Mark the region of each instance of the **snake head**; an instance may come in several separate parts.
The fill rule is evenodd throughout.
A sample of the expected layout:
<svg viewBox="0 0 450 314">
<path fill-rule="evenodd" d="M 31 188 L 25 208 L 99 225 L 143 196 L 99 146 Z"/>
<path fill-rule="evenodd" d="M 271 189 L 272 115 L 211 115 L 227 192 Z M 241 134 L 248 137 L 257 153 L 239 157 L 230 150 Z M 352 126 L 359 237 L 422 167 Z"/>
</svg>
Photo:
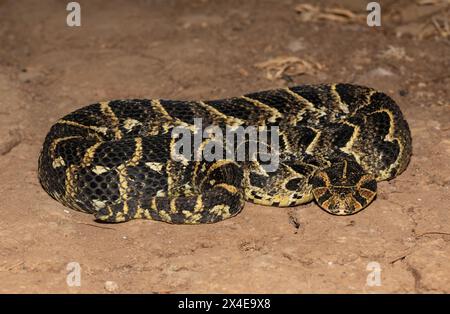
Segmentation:
<svg viewBox="0 0 450 314">
<path fill-rule="evenodd" d="M 312 186 L 312 192 L 316 201 L 321 208 L 330 213 L 336 215 L 351 215 L 356 213 L 368 206 L 375 197 L 377 185 L 375 179 L 370 175 L 365 172 L 359 164 L 353 161 L 343 160 L 332 164 L 330 167 L 317 171 L 309 181 Z"/>
</svg>

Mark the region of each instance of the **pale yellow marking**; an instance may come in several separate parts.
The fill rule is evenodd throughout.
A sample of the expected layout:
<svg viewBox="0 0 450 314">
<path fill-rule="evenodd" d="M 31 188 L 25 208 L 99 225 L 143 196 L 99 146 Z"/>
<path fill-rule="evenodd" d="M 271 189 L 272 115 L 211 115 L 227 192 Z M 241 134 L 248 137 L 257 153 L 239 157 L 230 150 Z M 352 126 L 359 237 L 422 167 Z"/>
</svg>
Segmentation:
<svg viewBox="0 0 450 314">
<path fill-rule="evenodd" d="M 346 160 L 343 160 L 344 165 L 343 169 L 342 178 L 345 180 L 347 177 L 347 169 L 348 165 Z"/>
<path fill-rule="evenodd" d="M 221 183 L 214 186 L 215 187 L 219 187 L 223 188 L 232 194 L 234 194 L 238 193 L 238 189 L 234 186 L 233 186 L 225 183 Z"/>
<path fill-rule="evenodd" d="M 76 165 L 70 165 L 66 170 L 65 189 L 65 193 L 66 197 L 74 198 L 76 193 L 74 185 L 74 179 L 75 173 L 78 169 Z"/>
<path fill-rule="evenodd" d="M 241 119 L 233 117 L 228 116 L 218 110 L 212 106 L 205 103 L 206 102 L 201 101 L 197 101 L 196 103 L 203 107 L 209 112 L 213 115 L 214 115 L 222 119 L 227 122 L 230 126 L 233 125 L 241 125 L 244 123 Z"/>
<path fill-rule="evenodd" d="M 169 120 L 173 120 L 173 119 L 161 104 L 159 99 L 152 99 L 151 101 L 152 107 L 154 110 L 161 114 L 165 117 L 169 119 Z"/>
<path fill-rule="evenodd" d="M 241 96 L 240 98 L 245 100 L 251 103 L 260 108 L 262 108 L 266 111 L 270 112 L 270 118 L 267 120 L 270 122 L 275 122 L 277 118 L 281 118 L 283 115 L 277 110 L 257 100 L 250 98 L 246 96 Z"/>
<path fill-rule="evenodd" d="M 156 197 L 154 197 L 151 199 L 150 208 L 151 209 L 155 211 L 157 211 L 157 208 Z"/>
<path fill-rule="evenodd" d="M 92 200 L 93 203 L 95 208 L 98 210 L 99 210 L 105 207 L 106 206 L 105 202 L 97 199 Z"/>
<path fill-rule="evenodd" d="M 192 176 L 191 182 L 195 187 L 197 184 L 196 179 L 197 181 L 198 168 L 201 163 L 200 161 L 196 161 L 194 167 L 194 171 Z M 203 165 L 204 167 L 204 164 Z"/>
<path fill-rule="evenodd" d="M 321 177 L 325 182 L 325 186 L 328 187 L 332 186 L 331 185 L 331 182 L 328 176 L 324 171 L 320 171 L 317 175 Z"/>
<path fill-rule="evenodd" d="M 172 172 L 172 162 L 169 160 L 166 165 L 167 181 L 167 189 L 168 193 L 171 193 L 173 185 L 173 179 L 171 174 Z"/>
<path fill-rule="evenodd" d="M 321 135 L 321 131 L 320 131 L 313 129 L 314 132 L 316 132 L 315 136 L 313 140 L 307 147 L 305 151 L 308 154 L 313 154 L 315 148 L 318 142 Z"/>
<path fill-rule="evenodd" d="M 136 166 L 142 158 L 143 147 L 142 146 L 142 138 L 138 137 L 134 139 L 135 141 L 135 149 L 132 158 L 128 161 L 126 163 L 127 166 Z"/>
<path fill-rule="evenodd" d="M 190 125 L 178 119 L 171 116 L 165 109 L 161 104 L 160 100 L 158 99 L 152 99 L 151 101 L 152 109 L 154 110 L 162 116 L 158 118 L 160 119 L 159 120 L 170 122 L 171 123 L 163 123 L 162 126 L 163 130 L 166 132 L 168 131 L 170 127 L 175 126 L 181 126 L 186 128 L 193 132 L 195 132 L 195 125 Z M 171 153 L 173 152 L 172 147 L 172 142 L 174 141 L 171 141 Z M 158 132 L 156 131 L 154 130 L 154 132 Z"/>
<path fill-rule="evenodd" d="M 93 172 L 98 175 L 100 175 L 111 170 L 110 168 L 103 166 L 97 166 L 99 165 L 96 166 L 92 168 L 92 172 Z"/>
<path fill-rule="evenodd" d="M 228 205 L 220 204 L 218 205 L 216 205 L 208 211 L 211 213 L 221 217 L 225 219 L 231 216 L 230 212 L 229 211 L 230 207 Z"/>
<path fill-rule="evenodd" d="M 366 102 L 366 104 L 370 104 L 371 103 L 371 99 L 374 94 L 378 92 L 377 91 L 372 89 L 371 89 L 367 95 Z"/>
<path fill-rule="evenodd" d="M 138 203 L 137 207 L 136 212 L 134 216 L 134 218 L 142 218 L 144 215 L 144 210 Z"/>
<path fill-rule="evenodd" d="M 123 214 L 121 213 L 126 214 L 129 212 L 128 202 L 126 201 L 124 201 L 122 212 L 117 213 L 121 215 Z"/>
<path fill-rule="evenodd" d="M 122 138 L 122 134 L 119 127 L 120 123 L 118 118 L 109 105 L 109 102 L 100 102 L 100 109 L 101 111 L 111 122 L 112 127 L 114 131 L 116 141 Z"/>
<path fill-rule="evenodd" d="M 124 204 L 123 210 L 125 214 L 128 212 L 128 207 L 127 203 L 128 199 L 128 185 L 127 176 L 126 165 L 121 164 L 117 167 L 117 171 L 119 178 L 119 193 L 122 200 Z"/>
<path fill-rule="evenodd" d="M 169 214 L 166 211 L 162 210 L 160 211 L 158 211 L 158 213 L 162 220 L 167 222 L 171 222 L 171 218 Z"/>
<path fill-rule="evenodd" d="M 335 96 L 337 104 L 338 104 L 339 108 L 340 109 L 345 113 L 349 113 L 349 110 L 347 104 L 344 103 L 341 98 L 339 93 L 338 93 L 336 89 L 336 85 L 334 84 L 333 84 L 329 87 L 331 87 L 332 94 Z"/>
<path fill-rule="evenodd" d="M 55 123 L 60 124 L 64 124 L 81 128 L 86 129 L 88 129 L 98 133 L 105 134 L 107 133 L 108 129 L 107 127 L 88 126 L 72 121 L 60 119 Z"/>
<path fill-rule="evenodd" d="M 234 161 L 230 160 L 222 159 L 224 160 L 219 160 L 216 162 L 208 169 L 206 177 L 208 177 L 209 174 L 218 168 L 219 168 L 223 166 L 231 163 L 234 164 Z"/>
<path fill-rule="evenodd" d="M 132 131 L 132 129 L 139 125 L 143 125 L 142 124 L 140 121 L 130 118 L 128 118 L 124 121 L 123 126 L 127 131 L 128 132 Z"/>
<path fill-rule="evenodd" d="M 156 194 L 157 197 L 165 197 L 166 195 L 165 191 L 161 189 L 162 190 L 158 190 Z"/>
<path fill-rule="evenodd" d="M 317 113 L 319 117 L 323 116 L 327 114 L 324 110 L 319 110 L 314 103 L 311 102 L 299 94 L 295 93 L 295 92 L 288 88 L 283 89 L 297 99 L 297 101 L 304 106 L 294 118 L 290 117 L 288 117 L 291 121 L 291 123 L 296 123 L 302 119 L 302 116 L 305 112 L 310 111 Z"/>
<path fill-rule="evenodd" d="M 112 210 L 111 210 L 110 206 L 107 206 L 106 209 L 108 210 L 108 214 L 106 214 L 101 216 L 97 216 L 97 218 L 104 221 L 111 217 L 113 214 Z"/>
<path fill-rule="evenodd" d="M 285 131 L 280 131 L 279 133 L 280 137 L 282 137 L 284 143 L 286 148 L 286 151 L 292 151 L 292 146 L 291 148 L 290 142 L 288 136 L 289 135 L 284 132 Z"/>
<path fill-rule="evenodd" d="M 191 195 L 193 195 L 193 188 L 191 184 L 187 183 L 186 182 L 183 186 L 184 193 L 186 196 Z"/>
<path fill-rule="evenodd" d="M 195 213 L 203 211 L 204 207 L 203 209 L 203 200 L 202 195 L 199 195 L 196 200 L 196 203 L 194 207 L 194 211 Z"/>
<path fill-rule="evenodd" d="M 126 220 L 124 214 L 125 212 L 125 215 L 128 211 L 128 207 L 126 203 L 124 203 L 123 211 L 121 212 L 116 213 L 116 216 L 114 218 L 116 222 L 121 222 Z M 112 215 L 111 213 L 110 217 Z"/>
<path fill-rule="evenodd" d="M 70 140 L 73 139 L 82 138 L 82 136 L 70 136 L 66 137 L 58 138 L 54 140 L 53 140 L 51 144 L 50 145 L 49 152 L 50 150 L 50 155 L 52 159 L 55 158 L 55 151 L 58 144 L 64 141 Z"/>
<path fill-rule="evenodd" d="M 171 199 L 170 200 L 170 212 L 174 214 L 178 212 L 178 210 L 176 206 L 176 202 L 177 198 L 175 197 Z"/>
<path fill-rule="evenodd" d="M 145 209 L 144 208 L 143 214 L 146 219 L 148 219 L 152 220 L 153 218 L 150 214 L 149 210 Z"/>
<path fill-rule="evenodd" d="M 88 166 L 91 164 L 93 157 L 94 159 L 96 149 L 101 145 L 103 144 L 102 142 L 98 142 L 96 143 L 87 149 L 83 157 L 81 164 L 82 167 L 87 166 Z"/>
<path fill-rule="evenodd" d="M 187 224 L 195 224 L 199 223 L 200 218 L 201 220 L 202 215 L 197 213 L 198 214 L 193 214 L 189 215 L 189 216 L 186 221 Z"/>
<path fill-rule="evenodd" d="M 52 165 L 54 169 L 59 168 L 57 167 L 62 167 L 66 165 L 64 160 L 60 155 L 59 157 L 53 160 Z"/>
<path fill-rule="evenodd" d="M 160 173 L 164 165 L 163 163 L 155 162 L 146 162 L 145 165 L 154 171 L 158 172 L 159 173 Z"/>
<path fill-rule="evenodd" d="M 348 125 L 354 128 L 353 134 L 352 135 L 350 139 L 343 148 L 340 148 L 341 151 L 349 155 L 350 155 L 354 156 L 355 160 L 360 164 L 360 156 L 351 150 L 355 142 L 359 135 L 360 131 L 360 127 L 357 125 L 352 124 L 344 121 L 343 123 Z"/>
<path fill-rule="evenodd" d="M 190 211 L 184 210 L 182 210 L 182 214 L 187 218 L 193 215 Z"/>
<path fill-rule="evenodd" d="M 316 109 L 315 105 L 303 97 L 301 95 L 294 92 L 290 89 L 288 88 L 284 88 L 284 92 L 285 91 L 295 98 L 299 102 L 307 107 L 312 110 L 315 111 Z"/>
</svg>

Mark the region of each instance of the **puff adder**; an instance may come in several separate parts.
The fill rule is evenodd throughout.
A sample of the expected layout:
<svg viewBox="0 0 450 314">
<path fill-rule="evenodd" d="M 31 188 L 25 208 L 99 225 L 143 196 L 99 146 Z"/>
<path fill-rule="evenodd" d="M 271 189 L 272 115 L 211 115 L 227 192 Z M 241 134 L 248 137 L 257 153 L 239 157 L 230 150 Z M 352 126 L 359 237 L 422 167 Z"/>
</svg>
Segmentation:
<svg viewBox="0 0 450 314">
<path fill-rule="evenodd" d="M 234 216 L 242 210 L 245 200 L 260 204 L 274 206 L 294 206 L 314 200 L 321 208 L 332 214 L 339 215 L 353 214 L 368 206 L 376 196 L 377 182 L 394 178 L 407 168 L 412 151 L 410 130 L 400 110 L 390 96 L 367 87 L 348 84 L 324 84 L 320 85 L 303 85 L 248 94 L 240 97 L 207 101 L 184 101 L 132 99 L 96 103 L 72 112 L 56 122 L 47 135 L 39 158 L 38 173 L 41 184 L 47 193 L 62 204 L 76 210 L 93 214 L 99 222 L 120 222 L 141 218 L 180 224 L 212 223 Z M 170 135 L 175 127 L 194 128 L 194 118 L 202 118 L 203 126 L 260 127 L 278 126 L 279 164 L 274 172 L 265 172 L 260 161 L 247 159 L 242 161 L 223 159 L 210 162 L 198 160 L 180 162 L 171 158 L 171 149 L 176 138 Z"/>
</svg>

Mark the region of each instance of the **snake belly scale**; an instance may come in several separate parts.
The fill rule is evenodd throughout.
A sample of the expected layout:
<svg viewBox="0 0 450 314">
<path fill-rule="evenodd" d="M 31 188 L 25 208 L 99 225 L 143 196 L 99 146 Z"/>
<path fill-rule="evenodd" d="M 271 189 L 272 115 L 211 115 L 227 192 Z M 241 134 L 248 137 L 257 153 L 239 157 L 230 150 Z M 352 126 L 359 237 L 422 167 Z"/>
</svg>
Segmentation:
<svg viewBox="0 0 450 314">
<path fill-rule="evenodd" d="M 46 136 L 39 159 L 38 174 L 42 187 L 53 198 L 72 209 L 93 214 L 96 220 L 104 222 L 120 222 L 141 218 L 180 224 L 214 223 L 239 214 L 246 201 L 269 206 L 294 206 L 312 201 L 327 212 L 337 215 L 348 215 L 356 213 L 369 205 L 376 196 L 377 182 L 394 178 L 406 169 L 412 152 L 411 136 L 408 125 L 396 103 L 388 95 L 367 87 L 349 84 L 323 84 L 319 85 L 304 85 L 258 92 L 232 98 L 207 101 L 176 101 L 157 99 L 150 100 L 142 99 L 118 100 L 96 103 L 74 111 L 56 122 Z M 172 135 L 174 128 L 180 127 L 195 131 L 195 119 L 202 119 L 203 126 L 268 128 L 274 126 L 278 128 L 278 167 L 269 173 L 263 169 L 263 163 L 256 159 L 233 160 L 224 158 L 212 161 L 198 160 L 174 160 L 172 153 L 177 138 Z M 200 150 L 205 148 L 208 139 L 204 139 L 204 143 L 200 143 Z M 194 149 L 192 155 L 199 152 Z"/>
</svg>

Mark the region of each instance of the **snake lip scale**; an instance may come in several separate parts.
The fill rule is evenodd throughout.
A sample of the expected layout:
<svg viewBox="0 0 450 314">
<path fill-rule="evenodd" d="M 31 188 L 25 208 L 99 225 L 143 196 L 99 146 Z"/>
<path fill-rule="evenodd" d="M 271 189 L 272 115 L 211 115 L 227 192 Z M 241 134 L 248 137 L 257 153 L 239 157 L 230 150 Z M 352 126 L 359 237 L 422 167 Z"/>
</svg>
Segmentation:
<svg viewBox="0 0 450 314">
<path fill-rule="evenodd" d="M 398 105 L 387 95 L 368 87 L 342 83 L 333 84 L 303 85 L 257 92 L 225 99 L 204 101 L 188 101 L 153 99 L 138 99 L 116 100 L 92 104 L 70 113 L 56 122 L 46 136 L 38 162 L 38 174 L 41 185 L 49 195 L 67 207 L 92 214 L 98 222 L 121 222 L 142 218 L 177 224 L 214 223 L 234 216 L 242 210 L 246 201 L 264 205 L 281 207 L 294 206 L 313 201 L 322 209 L 333 215 L 352 215 L 364 209 L 377 197 L 377 182 L 394 178 L 406 169 L 412 152 L 412 142 L 409 128 Z M 201 118 L 204 126 L 233 127 L 278 127 L 279 163 L 275 171 L 264 171 L 264 161 L 246 156 L 244 160 L 222 159 L 211 161 L 193 159 L 180 162 L 173 159 L 171 153 L 177 139 L 170 134 L 177 126 L 192 129 L 196 118 Z M 205 138 L 191 154 L 201 153 L 211 139 Z M 258 144 L 274 149 L 269 141 L 258 140 Z"/>
</svg>

